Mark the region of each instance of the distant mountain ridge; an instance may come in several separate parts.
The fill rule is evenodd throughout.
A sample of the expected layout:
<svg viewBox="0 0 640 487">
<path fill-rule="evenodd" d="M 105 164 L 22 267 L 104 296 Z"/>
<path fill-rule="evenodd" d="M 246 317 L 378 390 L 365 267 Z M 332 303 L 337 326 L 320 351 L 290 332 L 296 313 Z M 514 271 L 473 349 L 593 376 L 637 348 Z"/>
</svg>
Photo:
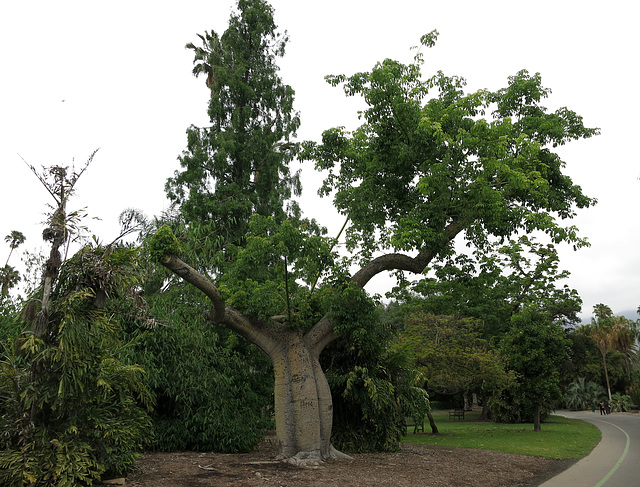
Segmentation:
<svg viewBox="0 0 640 487">
<path fill-rule="evenodd" d="M 630 310 L 618 311 L 614 311 L 614 316 L 623 316 L 628 319 L 635 321 L 639 319 L 640 317 L 638 314 L 636 309 L 628 309 Z M 585 317 L 583 315 L 582 319 L 581 324 L 587 324 L 591 323 L 591 316 Z"/>
</svg>

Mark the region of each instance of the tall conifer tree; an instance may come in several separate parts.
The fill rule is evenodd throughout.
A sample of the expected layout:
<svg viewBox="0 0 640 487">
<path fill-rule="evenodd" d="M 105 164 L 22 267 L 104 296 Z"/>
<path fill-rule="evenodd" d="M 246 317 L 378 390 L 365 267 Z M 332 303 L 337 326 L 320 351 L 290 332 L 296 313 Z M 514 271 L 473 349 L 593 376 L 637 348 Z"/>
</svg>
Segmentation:
<svg viewBox="0 0 640 487">
<path fill-rule="evenodd" d="M 181 169 L 166 184 L 168 196 L 179 208 L 186 222 L 213 226 L 228 242 L 238 243 L 246 232 L 249 215 L 254 213 L 285 219 L 284 202 L 294 192 L 299 195 L 300 185 L 298 176 L 290 173 L 288 165 L 296 153 L 297 144 L 290 142 L 300 124 L 298 115 L 293 108 L 294 90 L 280 79 L 276 60 L 284 55 L 287 35 L 278 33 L 273 17 L 273 8 L 263 0 L 239 0 L 238 11 L 231 16 L 228 29 L 220 36 L 212 31 L 199 36 L 202 46 L 190 43 L 185 46 L 195 52 L 193 75 L 206 75 L 206 85 L 211 90 L 208 110 L 211 126 L 202 128 L 191 126 L 188 130 L 188 146 L 180 158 Z"/>
</svg>

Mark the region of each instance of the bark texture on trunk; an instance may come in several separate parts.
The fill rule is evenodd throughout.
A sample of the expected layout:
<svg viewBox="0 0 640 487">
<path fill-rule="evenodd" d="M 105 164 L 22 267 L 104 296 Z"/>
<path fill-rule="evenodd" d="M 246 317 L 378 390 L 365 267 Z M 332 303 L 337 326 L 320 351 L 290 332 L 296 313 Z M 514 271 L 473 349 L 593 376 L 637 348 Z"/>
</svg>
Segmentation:
<svg viewBox="0 0 640 487">
<path fill-rule="evenodd" d="M 536 405 L 534 412 L 534 431 L 541 431 L 541 405 Z"/>
<path fill-rule="evenodd" d="M 276 433 L 283 457 L 301 460 L 321 460 L 331 456 L 331 446 L 330 441 L 333 411 L 330 389 L 319 363 L 317 355 L 311 348 L 301 333 L 293 330 L 283 337 L 281 344 L 271 358 L 274 366 L 275 386 Z"/>
<path fill-rule="evenodd" d="M 431 411 L 429 411 L 428 410 L 427 415 L 432 433 L 433 434 L 439 434 L 439 430 L 438 429 Z"/>
</svg>

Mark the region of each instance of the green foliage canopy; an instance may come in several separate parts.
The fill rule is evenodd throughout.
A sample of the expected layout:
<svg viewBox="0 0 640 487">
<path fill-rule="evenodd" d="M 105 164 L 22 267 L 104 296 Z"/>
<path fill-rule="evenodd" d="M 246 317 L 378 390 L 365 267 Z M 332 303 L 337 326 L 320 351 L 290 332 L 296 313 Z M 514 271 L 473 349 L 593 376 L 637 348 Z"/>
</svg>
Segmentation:
<svg viewBox="0 0 640 487">
<path fill-rule="evenodd" d="M 433 277 L 427 277 L 415 283 L 405 283 L 398 295 L 417 308 L 435 314 L 459 314 L 481 320 L 483 324 L 482 333 L 485 337 L 498 336 L 509 328 L 511 316 L 528 306 L 535 306 L 550 314 L 551 319 L 566 326 L 579 320 L 577 314 L 580 310 L 581 300 L 577 292 L 566 285 L 557 285 L 570 274 L 566 271 L 560 270 L 558 253 L 553 244 L 542 245 L 532 237 L 521 236 L 516 239 L 510 239 L 506 242 L 494 242 L 472 252 L 448 257 L 440 263 L 434 263 L 430 268 L 433 272 Z"/>
<path fill-rule="evenodd" d="M 413 312 L 404 319 L 404 328 L 400 335 L 398 346 L 406 350 L 414 359 L 415 364 L 424 375 L 426 382 L 425 386 L 428 391 L 451 394 L 473 390 L 490 392 L 496 389 L 506 388 L 514 378 L 506 370 L 506 361 L 496 350 L 492 349 L 487 341 L 481 338 L 479 322 L 472 319 L 455 316 L 438 316 L 420 312 Z"/>
<path fill-rule="evenodd" d="M 347 232 L 348 248 L 361 247 L 360 260 L 366 263 L 377 249 L 390 248 L 396 251 L 418 250 L 419 256 L 411 261 L 388 257 L 377 261 L 380 266 L 422 271 L 426 260 L 450 250 L 449 243 L 462 231 L 470 243 L 483 247 L 491 235 L 502 238 L 521 232 L 544 231 L 556 242 L 565 240 L 579 244 L 575 228 L 561 225 L 558 221 L 573 217 L 576 208 L 586 208 L 595 203 L 562 170 L 565 164 L 552 149 L 571 140 L 590 137 L 598 133 L 597 129 L 585 128 L 580 116 L 564 107 L 549 114 L 541 102 L 550 92 L 542 86 L 540 75 L 521 71 L 509 78 L 508 86 L 495 91 L 483 90 L 468 94 L 463 93 L 465 82 L 462 78 L 445 76 L 441 71 L 424 81 L 421 76 L 422 55 L 418 54 L 413 64 L 406 65 L 389 59 L 377 64 L 371 71 L 349 76 L 330 76 L 326 79 L 334 86 L 342 85 L 347 96 L 362 95 L 368 107 L 361 112 L 362 125 L 351 133 L 339 127 L 325 131 L 321 143 L 306 143 L 303 156 L 316 162 L 316 168 L 329 172 L 320 192 L 326 195 L 333 193 L 336 209 L 350 217 L 351 225 Z M 437 36 L 435 32 L 423 38 L 423 45 L 431 45 Z"/>
</svg>

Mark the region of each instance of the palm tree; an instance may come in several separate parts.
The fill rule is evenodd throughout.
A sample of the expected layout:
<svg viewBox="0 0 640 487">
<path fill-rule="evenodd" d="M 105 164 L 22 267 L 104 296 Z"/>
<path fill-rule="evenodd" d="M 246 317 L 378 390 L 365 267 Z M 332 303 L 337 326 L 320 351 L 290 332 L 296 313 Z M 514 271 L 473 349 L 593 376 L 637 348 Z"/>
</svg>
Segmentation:
<svg viewBox="0 0 640 487">
<path fill-rule="evenodd" d="M 11 266 L 6 265 L 2 268 L 0 268 L 0 295 L 5 296 L 8 294 L 9 289 L 13 288 L 20 280 L 20 276 L 17 270 Z"/>
<path fill-rule="evenodd" d="M 9 235 L 5 236 L 5 242 L 9 243 L 10 251 L 5 264 L 5 268 L 8 264 L 13 251 L 21 245 L 27 239 L 20 231 L 12 230 Z"/>
<path fill-rule="evenodd" d="M 188 43 L 185 47 L 194 51 L 194 66 L 192 73 L 196 76 L 202 74 L 206 75 L 206 86 L 212 91 L 211 96 L 213 97 L 216 89 L 215 74 L 215 66 L 219 66 L 222 52 L 219 36 L 213 31 L 209 32 L 205 31 L 205 35 L 196 34 L 202 40 L 203 47 L 198 47 L 192 43 Z"/>
<path fill-rule="evenodd" d="M 632 353 L 635 346 L 635 336 L 632 330 L 628 326 L 627 320 L 621 317 L 615 317 L 610 307 L 603 304 L 596 304 L 593 311 L 595 316 L 590 324 L 583 327 L 583 333 L 593 339 L 602 356 L 609 402 L 612 400 L 606 356 L 610 351 L 614 350 L 622 352 L 626 357 Z"/>
<path fill-rule="evenodd" d="M 615 320 L 614 328 L 618 330 L 615 338 L 614 349 L 622 353 L 627 367 L 627 371 L 630 379 L 632 368 L 633 360 L 637 353 L 637 340 L 638 336 L 636 323 L 622 316 L 617 316 Z"/>
<path fill-rule="evenodd" d="M 605 393 L 604 388 L 596 382 L 588 381 L 583 377 L 581 377 L 569 384 L 565 390 L 564 399 L 566 406 L 572 410 L 585 410 L 601 401 Z"/>
</svg>

